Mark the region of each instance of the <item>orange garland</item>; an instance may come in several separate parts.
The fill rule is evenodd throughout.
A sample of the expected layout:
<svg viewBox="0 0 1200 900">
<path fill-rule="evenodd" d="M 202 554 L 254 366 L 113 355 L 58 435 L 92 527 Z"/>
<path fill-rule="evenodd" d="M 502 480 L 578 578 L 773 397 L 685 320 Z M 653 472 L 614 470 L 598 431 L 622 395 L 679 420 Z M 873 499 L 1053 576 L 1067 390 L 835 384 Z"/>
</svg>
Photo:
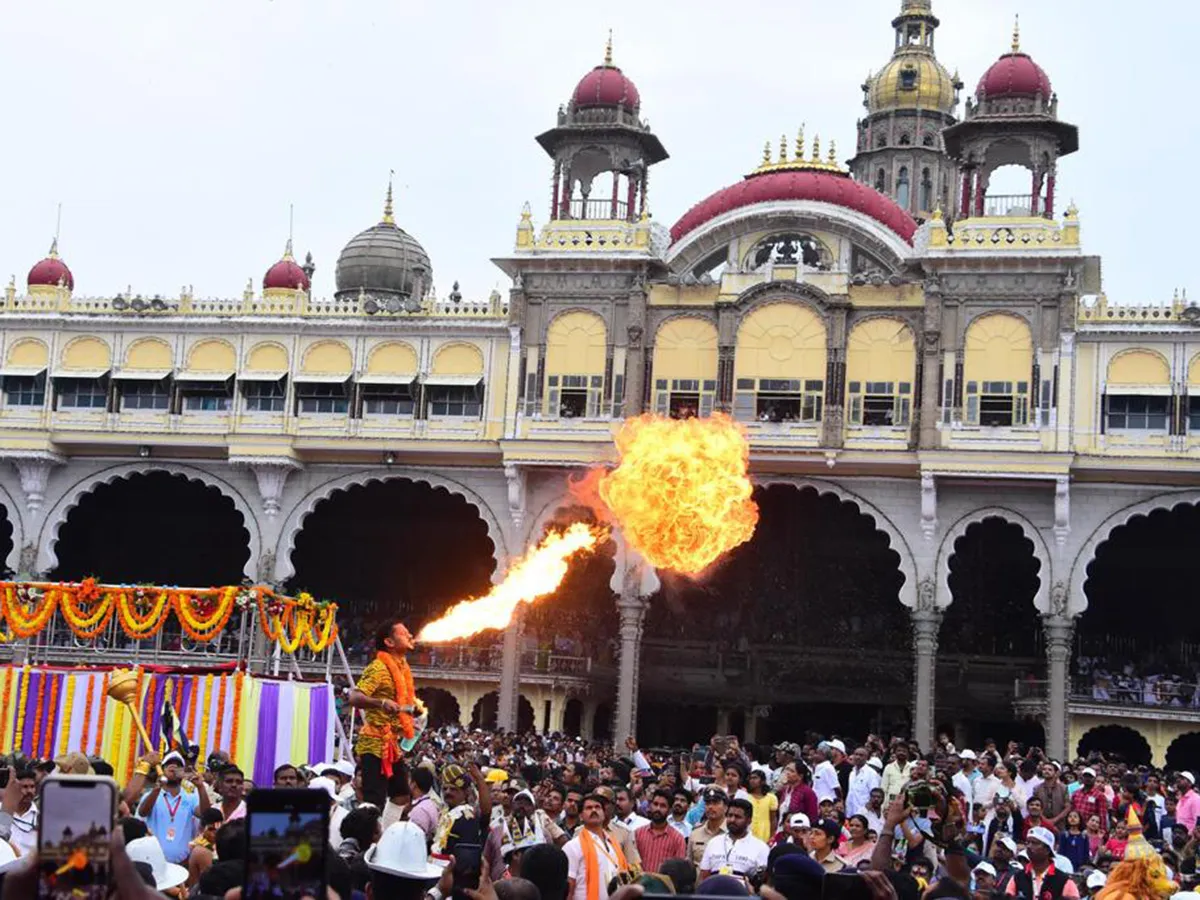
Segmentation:
<svg viewBox="0 0 1200 900">
<path fill-rule="evenodd" d="M 95 684 L 96 679 L 94 675 L 90 675 L 86 677 L 87 683 L 85 694 L 85 700 L 80 751 L 87 755 L 89 743 L 91 716 L 93 707 Z"/>
<path fill-rule="evenodd" d="M 215 725 L 215 731 L 213 735 L 213 747 L 218 749 L 221 745 L 221 738 L 225 713 L 225 703 L 228 681 L 228 676 L 220 676 L 220 684 L 218 693 L 217 710 L 217 717 Z"/>
<path fill-rule="evenodd" d="M 106 718 L 108 704 L 107 699 L 107 693 L 110 677 L 109 673 L 105 672 L 102 679 L 99 695 L 100 705 L 99 715 L 95 737 L 95 755 L 100 755 L 102 748 L 102 740 Z"/>
<path fill-rule="evenodd" d="M 149 613 L 141 617 L 137 612 L 135 602 L 131 601 L 129 591 L 117 591 L 117 616 L 123 630 L 131 639 L 142 640 L 156 636 L 166 622 L 166 612 L 169 600 L 169 592 L 163 588 L 159 593 Z"/>
<path fill-rule="evenodd" d="M 17 716 L 14 732 L 13 751 L 20 753 L 24 753 L 23 738 L 24 723 L 28 707 L 28 686 L 31 675 L 29 666 L 26 664 L 22 666 L 20 683 L 17 694 L 19 702 L 16 704 Z"/>
<path fill-rule="evenodd" d="M 39 680 L 35 710 L 35 720 L 33 725 L 32 742 L 30 753 L 31 756 L 36 756 L 39 752 L 41 733 L 41 727 L 42 713 L 44 708 L 45 692 L 48 675 L 44 674 Z"/>
<path fill-rule="evenodd" d="M 219 595 L 219 599 L 213 612 L 206 619 L 194 611 L 194 599 L 181 591 L 174 596 L 173 605 L 182 628 L 193 639 L 200 642 L 211 641 L 226 625 L 234 608 L 237 591 L 237 587 L 226 587 Z"/>
<path fill-rule="evenodd" d="M 198 676 L 191 676 L 193 683 L 193 688 L 189 699 L 188 708 L 188 720 L 186 732 L 190 740 L 195 740 L 196 734 L 195 727 L 197 706 L 199 705 L 200 684 L 200 680 Z"/>
<path fill-rule="evenodd" d="M 89 580 L 91 584 L 89 590 L 85 581 L 77 592 L 73 592 L 67 587 L 62 587 L 59 607 L 63 617 L 76 635 L 83 639 L 93 639 L 107 627 L 114 613 L 115 603 L 114 591 L 98 594 L 94 581 Z M 94 607 L 90 613 L 84 611 L 83 605 L 88 599 L 89 594 L 99 595 Z"/>
<path fill-rule="evenodd" d="M 236 673 L 234 691 L 231 732 L 229 751 L 230 761 L 236 761 L 238 746 L 240 718 L 244 677 L 244 674 L 240 668 Z"/>
<path fill-rule="evenodd" d="M 0 594 L 0 609 L 9 625 L 11 631 L 17 638 L 29 638 L 41 632 L 49 621 L 56 605 L 56 591 L 49 589 L 43 592 L 40 606 L 35 606 L 32 611 L 27 610 L 17 595 L 16 586 L 9 582 Z"/>
<path fill-rule="evenodd" d="M 55 722 L 59 689 L 62 683 L 62 676 L 47 675 L 46 680 L 50 683 L 49 698 L 49 703 L 46 726 L 44 737 L 44 749 L 39 753 L 40 758 L 47 759 L 53 757 L 53 726 Z M 35 748 L 37 743 L 35 739 Z"/>
<path fill-rule="evenodd" d="M 5 666 L 3 692 L 0 698 L 0 752 L 11 752 L 11 742 L 3 740 L 3 736 L 7 733 L 7 727 L 9 719 L 9 706 L 13 676 L 13 666 Z"/>
</svg>

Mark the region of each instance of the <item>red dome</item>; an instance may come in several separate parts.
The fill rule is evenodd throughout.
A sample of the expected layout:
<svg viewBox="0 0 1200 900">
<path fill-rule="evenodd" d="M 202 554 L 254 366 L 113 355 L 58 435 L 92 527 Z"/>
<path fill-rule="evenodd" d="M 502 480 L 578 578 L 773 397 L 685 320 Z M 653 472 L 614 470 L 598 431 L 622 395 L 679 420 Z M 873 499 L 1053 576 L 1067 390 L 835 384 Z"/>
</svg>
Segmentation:
<svg viewBox="0 0 1200 900">
<path fill-rule="evenodd" d="M 28 274 L 27 283 L 28 287 L 39 286 L 57 286 L 62 282 L 68 290 L 73 290 L 74 286 L 73 276 L 69 268 L 57 255 L 56 251 L 52 249 L 51 255 L 34 265 Z"/>
<path fill-rule="evenodd" d="M 634 112 L 640 105 L 640 95 L 634 83 L 615 66 L 607 65 L 599 65 L 581 79 L 573 92 L 573 102 L 576 107 L 581 108 L 604 106 L 618 106 Z"/>
<path fill-rule="evenodd" d="M 1034 62 L 1028 54 L 1015 52 L 1004 55 L 988 69 L 978 84 L 976 95 L 979 100 L 1009 97 L 1032 97 L 1039 94 L 1048 100 L 1052 93 L 1050 80 L 1044 70 Z"/>
<path fill-rule="evenodd" d="M 308 276 L 289 254 L 269 268 L 263 279 L 263 289 L 309 290 L 310 282 Z"/>
<path fill-rule="evenodd" d="M 913 218 L 889 198 L 868 186 L 852 180 L 848 176 L 831 172 L 799 170 L 771 172 L 750 176 L 738 183 L 722 189 L 694 206 L 677 221 L 671 230 L 672 243 L 713 219 L 729 211 L 765 202 L 795 200 L 819 201 L 839 205 L 871 217 L 911 244 L 917 225 Z"/>
</svg>

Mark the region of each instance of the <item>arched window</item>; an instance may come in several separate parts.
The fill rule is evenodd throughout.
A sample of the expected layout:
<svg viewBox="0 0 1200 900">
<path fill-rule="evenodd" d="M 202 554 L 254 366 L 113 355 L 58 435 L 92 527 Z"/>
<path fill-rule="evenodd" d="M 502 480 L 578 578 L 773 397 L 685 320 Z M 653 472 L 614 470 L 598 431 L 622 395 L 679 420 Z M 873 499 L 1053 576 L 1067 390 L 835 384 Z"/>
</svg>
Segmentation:
<svg viewBox="0 0 1200 900">
<path fill-rule="evenodd" d="M 1155 431 L 1164 433 L 1168 432 L 1172 389 L 1170 367 L 1166 359 L 1159 353 L 1151 350 L 1137 349 L 1121 353 L 1109 363 L 1106 381 L 1106 431 Z"/>
<path fill-rule="evenodd" d="M 718 353 L 718 335 L 715 326 L 709 321 L 695 317 L 671 319 L 661 327 L 655 337 L 653 353 L 653 400 L 656 413 L 674 418 L 690 418 L 697 415 L 708 416 L 712 411 L 717 385 Z"/>
<path fill-rule="evenodd" d="M 887 137 L 885 133 L 880 132 L 877 136 L 876 134 L 875 143 L 876 148 L 883 148 L 887 146 Z"/>
<path fill-rule="evenodd" d="M 936 143 L 937 137 L 934 132 L 926 132 L 921 140 L 924 147 L 934 147 Z"/>
<path fill-rule="evenodd" d="M 933 209 L 933 183 L 930 168 L 924 168 L 922 174 L 920 200 L 920 209 L 924 211 L 928 211 Z"/>
<path fill-rule="evenodd" d="M 908 132 L 902 133 L 899 139 L 899 144 L 902 146 L 907 146 L 911 145 L 912 141 L 911 135 Z"/>
<path fill-rule="evenodd" d="M 901 208 L 908 209 L 910 200 L 910 186 L 909 171 L 907 167 L 901 167 L 898 174 L 896 196 L 896 202 Z"/>
<path fill-rule="evenodd" d="M 607 331 L 604 319 L 592 313 L 577 311 L 561 314 L 552 321 L 547 332 L 545 374 L 545 415 L 549 418 L 592 418 L 600 416 L 607 356 Z"/>
<path fill-rule="evenodd" d="M 734 416 L 743 421 L 816 423 L 821 421 L 824 396 L 827 340 L 824 322 L 808 307 L 797 303 L 781 302 L 761 306 L 745 317 L 738 330 L 735 364 Z"/>
<path fill-rule="evenodd" d="M 964 358 L 966 424 L 996 427 L 1024 426 L 1029 423 L 1030 390 L 1033 359 L 1031 332 L 1024 318 L 997 312 L 981 316 L 973 321 L 967 330 Z"/>
<path fill-rule="evenodd" d="M 757 269 L 769 263 L 780 265 L 795 265 L 799 263 L 810 269 L 827 270 L 832 267 L 832 254 L 821 241 L 809 234 L 795 233 L 785 233 L 771 236 L 761 241 L 754 247 L 746 261 L 747 269 Z"/>
<path fill-rule="evenodd" d="M 875 181 L 875 189 L 880 192 L 886 192 L 886 174 L 885 169 L 881 168 L 877 170 Z"/>
<path fill-rule="evenodd" d="M 912 331 L 901 321 L 894 319 L 874 318 L 856 325 L 851 332 L 847 344 L 847 395 L 848 423 L 853 426 L 890 427 L 908 426 L 910 422 L 916 364 L 915 347 Z"/>
</svg>

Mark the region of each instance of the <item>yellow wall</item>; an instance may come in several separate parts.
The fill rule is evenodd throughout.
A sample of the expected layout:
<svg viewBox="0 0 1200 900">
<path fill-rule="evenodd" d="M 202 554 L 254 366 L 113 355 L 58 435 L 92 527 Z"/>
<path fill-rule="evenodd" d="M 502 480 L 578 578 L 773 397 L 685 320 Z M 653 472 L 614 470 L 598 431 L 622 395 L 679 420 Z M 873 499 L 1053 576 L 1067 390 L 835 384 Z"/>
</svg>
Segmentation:
<svg viewBox="0 0 1200 900">
<path fill-rule="evenodd" d="M 38 368 L 45 367 L 48 363 L 48 349 L 45 343 L 39 340 L 30 338 L 20 340 L 13 344 L 8 353 L 7 362 L 9 366 L 28 368 Z"/>
<path fill-rule="evenodd" d="M 605 371 L 607 352 L 607 335 L 605 323 L 598 315 L 580 311 L 561 314 L 552 321 L 548 330 L 546 350 L 546 375 L 602 375 Z"/>
<path fill-rule="evenodd" d="M 438 350 L 434 358 L 432 366 L 432 375 L 483 375 L 484 367 L 483 356 L 480 350 L 474 345 L 462 343 L 454 343 L 445 345 Z"/>
<path fill-rule="evenodd" d="M 745 318 L 738 331 L 735 363 L 735 378 L 775 378 L 779 379 L 824 378 L 826 362 L 826 331 L 822 320 L 809 308 L 798 303 L 780 302 L 760 307 Z"/>
<path fill-rule="evenodd" d="M 715 326 L 708 321 L 694 317 L 673 319 L 663 324 L 655 336 L 653 356 L 653 379 L 716 380 L 718 367 L 718 335 Z"/>
<path fill-rule="evenodd" d="M 1032 373 L 1032 343 L 1030 329 L 1024 319 L 1008 314 L 988 314 L 976 318 L 967 330 L 964 363 L 964 377 L 966 381 L 1029 381 Z"/>
<path fill-rule="evenodd" d="M 334 374 L 349 374 L 353 369 L 353 357 L 349 348 L 343 343 L 336 341 L 321 341 L 311 346 L 304 355 L 302 370 L 309 373 Z"/>
<path fill-rule="evenodd" d="M 373 375 L 415 375 L 418 370 L 418 361 L 416 352 L 409 344 L 398 342 L 388 342 L 377 346 L 370 353 L 368 361 L 367 372 Z"/>
<path fill-rule="evenodd" d="M 271 342 L 264 342 L 256 345 L 251 349 L 247 357 L 246 369 L 250 371 L 271 372 L 286 372 L 289 368 L 288 352 L 281 345 Z"/>
<path fill-rule="evenodd" d="M 170 346 L 163 341 L 155 338 L 146 338 L 133 343 L 127 350 L 124 366 L 129 369 L 171 370 L 174 365 L 173 354 Z"/>
<path fill-rule="evenodd" d="M 855 326 L 848 337 L 847 354 L 847 381 L 911 383 L 915 380 L 916 359 L 913 333 L 905 323 L 897 319 L 875 318 L 863 322 Z"/>
<path fill-rule="evenodd" d="M 91 337 L 81 337 L 73 340 L 64 348 L 61 358 L 62 366 L 67 369 L 107 369 L 111 364 L 111 351 L 108 345 L 99 339 Z"/>
<path fill-rule="evenodd" d="M 1109 362 L 1106 383 L 1111 386 L 1134 385 L 1145 385 L 1166 386 L 1170 385 L 1170 367 L 1166 359 L 1154 351 L 1140 349 L 1121 352 Z"/>
<path fill-rule="evenodd" d="M 191 349 L 187 358 L 187 368 L 191 371 L 232 372 L 237 369 L 236 360 L 236 351 L 230 343 L 222 340 L 203 340 L 196 343 Z"/>
</svg>

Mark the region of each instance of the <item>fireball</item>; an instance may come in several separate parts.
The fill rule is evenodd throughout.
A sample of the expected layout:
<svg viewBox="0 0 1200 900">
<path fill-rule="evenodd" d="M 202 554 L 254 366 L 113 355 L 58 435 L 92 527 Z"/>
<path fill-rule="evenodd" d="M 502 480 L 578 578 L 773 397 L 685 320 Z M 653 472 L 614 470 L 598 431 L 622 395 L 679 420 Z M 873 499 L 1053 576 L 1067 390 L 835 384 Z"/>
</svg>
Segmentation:
<svg viewBox="0 0 1200 900">
<path fill-rule="evenodd" d="M 484 596 L 459 602 L 440 618 L 422 628 L 415 639 L 420 643 L 439 643 L 462 639 L 488 629 L 502 629 L 508 627 L 519 604 L 528 604 L 555 591 L 566 576 L 570 560 L 578 554 L 592 551 L 607 535 L 607 531 L 576 522 L 562 531 L 552 531 L 533 549 L 513 565 L 503 580 Z"/>
<path fill-rule="evenodd" d="M 707 418 L 669 419 L 646 415 L 626 421 L 615 438 L 620 461 L 613 470 L 599 474 L 594 486 L 610 518 L 618 524 L 628 544 L 655 568 L 694 576 L 702 573 L 725 554 L 752 538 L 760 515 L 752 496 L 753 486 L 748 475 L 749 446 L 742 428 L 727 416 L 715 414 Z"/>
</svg>

